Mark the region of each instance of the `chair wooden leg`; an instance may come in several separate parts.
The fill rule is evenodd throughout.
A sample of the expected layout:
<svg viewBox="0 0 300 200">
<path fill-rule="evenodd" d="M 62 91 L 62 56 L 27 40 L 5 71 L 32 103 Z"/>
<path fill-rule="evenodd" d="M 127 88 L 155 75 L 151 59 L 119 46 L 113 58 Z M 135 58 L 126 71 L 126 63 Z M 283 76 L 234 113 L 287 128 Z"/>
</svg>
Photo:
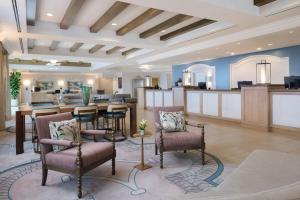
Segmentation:
<svg viewBox="0 0 300 200">
<path fill-rule="evenodd" d="M 160 150 L 160 168 L 163 169 L 163 152 L 164 151 Z"/>
<path fill-rule="evenodd" d="M 155 144 L 155 155 L 158 155 L 158 149 L 156 143 Z"/>
<path fill-rule="evenodd" d="M 184 150 L 184 153 L 187 153 L 187 150 Z"/>
<path fill-rule="evenodd" d="M 79 144 L 78 148 L 76 161 L 77 169 L 77 190 L 78 188 L 77 194 L 78 198 L 81 198 L 82 196 L 82 176 L 81 169 L 82 165 L 81 150 L 81 144 Z"/>
<path fill-rule="evenodd" d="M 42 169 L 42 184 L 40 185 L 45 186 L 47 180 L 48 170 L 43 164 Z"/>
<path fill-rule="evenodd" d="M 113 157 L 112 160 L 112 175 L 115 175 L 115 157 Z"/>
<path fill-rule="evenodd" d="M 202 165 L 205 165 L 205 149 L 203 147 L 201 151 L 202 157 Z"/>
<path fill-rule="evenodd" d="M 80 174 L 77 178 L 77 182 L 78 186 L 77 187 L 78 189 L 77 194 L 78 198 L 81 198 L 82 196 L 82 178 Z"/>
</svg>

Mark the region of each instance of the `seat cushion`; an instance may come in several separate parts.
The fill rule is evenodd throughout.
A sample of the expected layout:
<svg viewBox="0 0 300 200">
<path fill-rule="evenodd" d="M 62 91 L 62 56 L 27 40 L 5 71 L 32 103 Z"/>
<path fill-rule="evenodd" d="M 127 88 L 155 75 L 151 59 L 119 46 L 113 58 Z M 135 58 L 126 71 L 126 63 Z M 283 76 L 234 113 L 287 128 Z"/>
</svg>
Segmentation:
<svg viewBox="0 0 300 200">
<path fill-rule="evenodd" d="M 201 134 L 198 134 L 186 131 L 187 132 L 179 132 L 167 133 L 163 133 L 163 150 L 166 151 L 181 150 L 192 149 L 196 149 L 201 148 L 201 140 L 202 138 Z M 160 146 L 160 133 L 157 133 L 156 136 L 156 142 L 158 149 Z"/>
<path fill-rule="evenodd" d="M 95 163 L 100 162 L 99 164 L 101 164 L 112 158 L 114 153 L 113 150 L 113 144 L 109 142 L 85 142 L 87 143 L 82 143 L 81 147 L 82 157 L 82 164 L 83 168 L 87 167 Z M 76 168 L 77 147 L 74 147 L 69 149 L 58 152 L 51 152 L 45 155 L 45 161 L 47 166 L 54 167 L 58 169 L 62 169 L 75 172 Z"/>
</svg>

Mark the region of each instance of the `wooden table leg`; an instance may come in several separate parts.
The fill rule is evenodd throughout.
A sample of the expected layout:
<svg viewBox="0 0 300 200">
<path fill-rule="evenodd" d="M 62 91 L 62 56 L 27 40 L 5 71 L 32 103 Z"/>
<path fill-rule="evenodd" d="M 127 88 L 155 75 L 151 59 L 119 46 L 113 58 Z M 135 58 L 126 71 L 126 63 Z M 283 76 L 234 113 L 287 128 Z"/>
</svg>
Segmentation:
<svg viewBox="0 0 300 200">
<path fill-rule="evenodd" d="M 130 136 L 133 137 L 135 133 L 136 134 L 137 132 L 137 104 L 132 104 L 130 107 Z"/>
<path fill-rule="evenodd" d="M 19 154 L 24 153 L 24 146 L 23 146 L 25 134 L 25 116 L 21 114 L 21 111 L 16 111 L 16 154 Z"/>
</svg>

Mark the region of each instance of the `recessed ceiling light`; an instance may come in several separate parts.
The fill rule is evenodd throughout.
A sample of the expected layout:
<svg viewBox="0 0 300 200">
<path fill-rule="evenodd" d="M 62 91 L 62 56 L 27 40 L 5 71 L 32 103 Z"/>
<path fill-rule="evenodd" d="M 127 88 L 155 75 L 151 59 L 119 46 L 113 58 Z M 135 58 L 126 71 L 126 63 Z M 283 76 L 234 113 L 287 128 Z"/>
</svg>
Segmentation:
<svg viewBox="0 0 300 200">
<path fill-rule="evenodd" d="M 113 23 L 110 25 L 114 26 L 117 26 L 117 23 Z"/>
<path fill-rule="evenodd" d="M 291 34 L 293 34 L 295 32 L 292 30 L 288 32 Z"/>
<path fill-rule="evenodd" d="M 229 53 L 232 55 L 235 55 L 235 53 L 233 52 Z"/>
<path fill-rule="evenodd" d="M 167 30 L 163 30 L 161 32 L 163 33 Z"/>
<path fill-rule="evenodd" d="M 237 41 L 237 45 L 240 45 L 242 43 L 238 42 Z"/>
<path fill-rule="evenodd" d="M 46 14 L 48 17 L 52 17 L 54 15 L 52 13 L 48 13 Z"/>
<path fill-rule="evenodd" d="M 263 49 L 259 47 L 256 49 L 259 50 L 259 51 Z"/>
<path fill-rule="evenodd" d="M 270 43 L 269 42 L 268 46 L 272 46 L 274 44 Z"/>
<path fill-rule="evenodd" d="M 220 48 L 217 48 L 219 47 L 215 48 L 217 50 Z"/>
</svg>

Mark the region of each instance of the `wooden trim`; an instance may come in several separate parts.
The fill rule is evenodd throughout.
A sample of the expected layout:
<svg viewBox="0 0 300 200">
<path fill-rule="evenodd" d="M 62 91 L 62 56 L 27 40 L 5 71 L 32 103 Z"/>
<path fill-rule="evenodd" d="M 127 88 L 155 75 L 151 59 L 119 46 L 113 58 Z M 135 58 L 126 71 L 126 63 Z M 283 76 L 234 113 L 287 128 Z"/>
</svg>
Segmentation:
<svg viewBox="0 0 300 200">
<path fill-rule="evenodd" d="M 112 54 L 117 51 L 125 47 L 120 46 L 117 46 L 115 47 L 114 47 L 106 51 L 107 56 L 108 55 Z"/>
<path fill-rule="evenodd" d="M 76 44 L 75 42 L 71 48 L 70 47 L 70 52 L 75 52 L 85 43 L 76 42 Z"/>
<path fill-rule="evenodd" d="M 57 49 L 60 42 L 61 41 L 57 41 L 56 40 L 52 41 L 52 42 L 49 48 L 50 51 L 53 51 Z"/>
<path fill-rule="evenodd" d="M 191 31 L 208 25 L 213 23 L 216 22 L 216 21 L 208 19 L 203 19 L 186 26 L 185 26 L 181 28 L 171 32 L 164 35 L 160 36 L 160 40 L 164 41 L 168 40 L 177 36 Z"/>
<path fill-rule="evenodd" d="M 144 39 L 153 35 L 160 32 L 160 31 L 165 30 L 169 28 L 186 20 L 192 18 L 192 16 L 185 15 L 181 14 L 179 14 L 175 16 L 153 27 L 143 32 L 139 35 L 139 37 Z"/>
<path fill-rule="evenodd" d="M 130 49 L 122 52 L 123 57 L 124 56 L 126 56 L 139 50 L 141 49 L 139 48 L 132 48 Z"/>
<path fill-rule="evenodd" d="M 118 36 L 122 36 L 134 29 L 143 24 L 151 19 L 155 17 L 165 11 L 161 10 L 155 9 L 153 8 L 151 8 L 146 11 L 131 21 L 124 26 L 117 30 L 116 33 Z"/>
<path fill-rule="evenodd" d="M 100 49 L 104 47 L 105 45 L 96 44 L 95 46 L 90 49 L 89 48 L 89 53 L 92 54 L 96 52 Z"/>
<path fill-rule="evenodd" d="M 60 28 L 63 29 L 68 29 L 69 27 L 74 21 L 80 9 L 85 1 L 86 0 L 72 0 L 69 5 L 65 13 L 63 18 L 60 23 Z"/>
<path fill-rule="evenodd" d="M 276 125 L 272 124 L 271 126 L 271 130 L 275 132 L 280 131 L 285 131 L 283 132 L 287 131 L 296 132 L 300 132 L 300 128 L 292 127 L 285 126 L 281 125 Z"/>
<path fill-rule="evenodd" d="M 130 4 L 123 2 L 117 1 L 99 18 L 90 28 L 90 32 L 95 33 L 96 33 L 100 30 L 108 23 L 118 15 L 130 5 Z"/>
</svg>

